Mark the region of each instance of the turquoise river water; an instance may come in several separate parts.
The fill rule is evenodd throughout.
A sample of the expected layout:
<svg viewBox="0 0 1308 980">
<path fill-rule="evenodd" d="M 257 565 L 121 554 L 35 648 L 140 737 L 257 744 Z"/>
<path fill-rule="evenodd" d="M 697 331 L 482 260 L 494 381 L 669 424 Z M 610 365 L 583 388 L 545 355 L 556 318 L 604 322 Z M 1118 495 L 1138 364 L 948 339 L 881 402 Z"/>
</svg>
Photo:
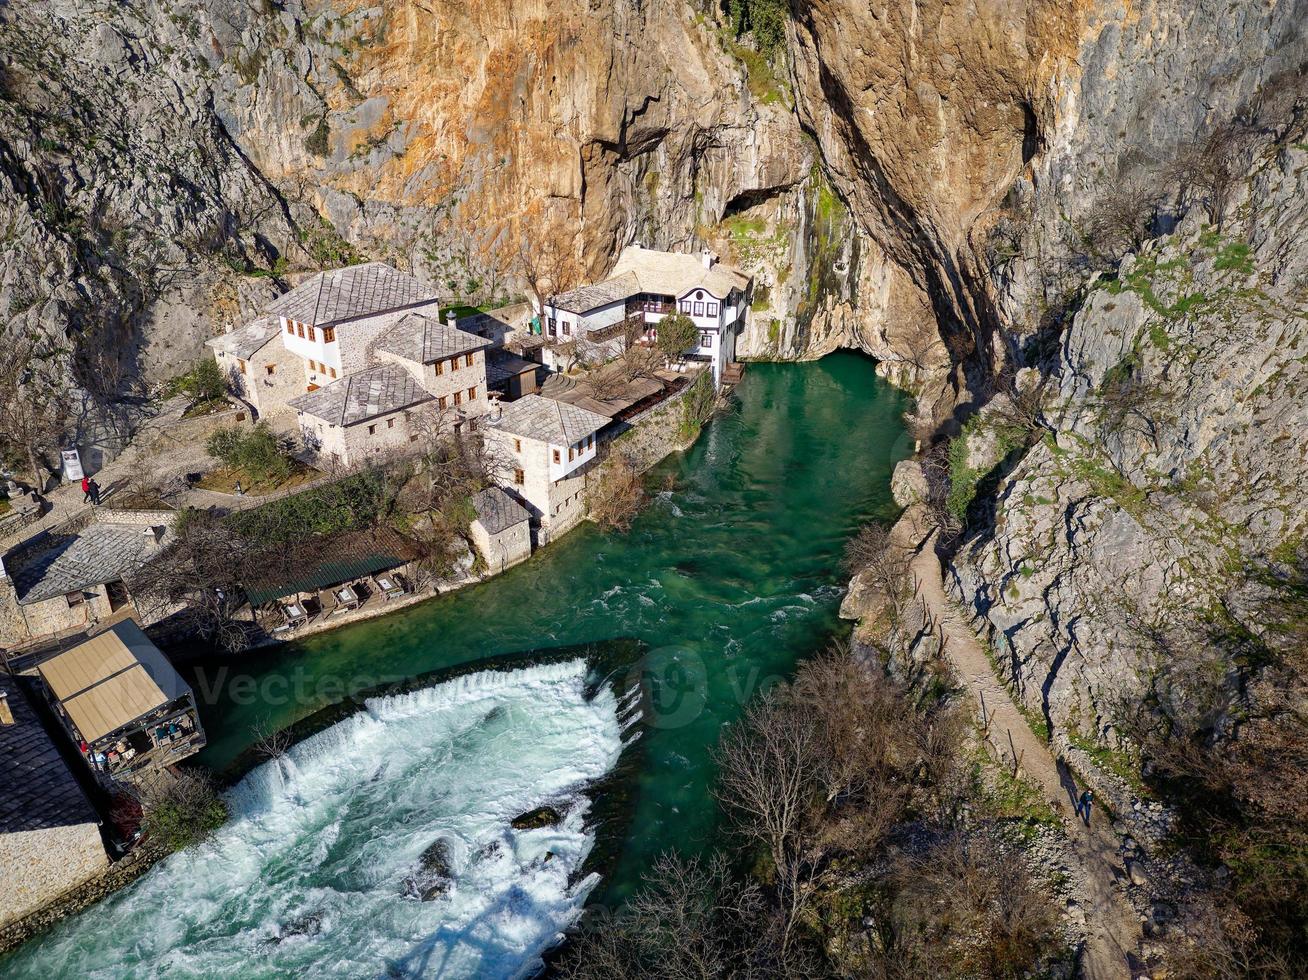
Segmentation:
<svg viewBox="0 0 1308 980">
<path fill-rule="evenodd" d="M 843 352 L 810 364 L 752 364 L 729 409 L 710 423 L 693 448 L 662 463 L 651 477 L 660 493 L 627 534 L 608 534 L 588 525 L 488 583 L 232 664 L 205 668 L 196 682 L 211 743 L 202 760 L 222 770 L 264 731 L 308 717 L 350 693 L 436 671 L 464 668 L 461 675 L 416 692 L 382 698 L 247 775 L 229 794 L 234 819 L 211 842 L 169 859 L 138 882 L 0 963 L 4 975 L 286 975 L 514 976 L 529 972 L 585 900 L 620 900 L 660 850 L 704 848 L 716 832 L 711 746 L 752 695 L 824 644 L 839 627 L 842 544 L 862 522 L 895 513 L 889 493 L 890 470 L 911 449 L 900 419 L 907 402 L 875 376 L 872 361 Z M 418 901 L 413 869 L 435 837 L 448 841 L 454 888 L 436 901 Z M 560 794 L 574 800 L 562 826 L 522 833 L 507 826 L 512 815 Z M 593 804 L 607 793 L 622 798 L 603 862 L 594 860 Z M 598 684 L 600 674 L 645 681 L 643 710 L 622 694 L 631 684 Z M 585 645 L 561 659 L 525 652 Z"/>
</svg>

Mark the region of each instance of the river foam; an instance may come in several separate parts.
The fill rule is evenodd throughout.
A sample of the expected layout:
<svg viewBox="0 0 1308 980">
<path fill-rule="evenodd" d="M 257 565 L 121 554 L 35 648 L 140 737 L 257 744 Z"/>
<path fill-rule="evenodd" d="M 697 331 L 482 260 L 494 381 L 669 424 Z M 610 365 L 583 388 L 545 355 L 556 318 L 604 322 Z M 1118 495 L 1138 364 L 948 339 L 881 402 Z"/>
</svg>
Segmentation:
<svg viewBox="0 0 1308 980">
<path fill-rule="evenodd" d="M 586 786 L 611 770 L 622 752 L 623 707 L 606 684 L 588 701 L 584 660 L 504 672 L 484 671 L 408 694 L 370 700 L 365 710 L 296 745 L 282 758 L 257 767 L 228 794 L 232 818 L 209 842 L 172 856 L 134 884 L 1 965 L 0 972 L 12 977 L 243 976 L 519 976 L 535 970 L 542 954 L 575 919 L 596 878 L 574 881 L 595 839 L 587 824 Z M 556 827 L 513 830 L 512 817 L 547 802 L 567 813 Z M 432 875 L 422 871 L 422 854 L 440 839 L 449 879 L 431 895 Z"/>
</svg>

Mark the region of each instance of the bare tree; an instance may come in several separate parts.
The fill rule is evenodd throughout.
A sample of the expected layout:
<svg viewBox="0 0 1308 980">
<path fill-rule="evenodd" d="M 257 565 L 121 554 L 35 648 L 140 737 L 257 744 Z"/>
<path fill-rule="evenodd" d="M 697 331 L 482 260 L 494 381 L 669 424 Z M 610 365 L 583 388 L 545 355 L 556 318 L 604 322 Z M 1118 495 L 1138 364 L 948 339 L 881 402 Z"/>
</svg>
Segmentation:
<svg viewBox="0 0 1308 980">
<path fill-rule="evenodd" d="M 581 358 L 580 342 L 575 338 L 557 340 L 549 345 L 565 373 L 572 370 L 578 363 Z"/>
<path fill-rule="evenodd" d="M 1139 250 L 1150 237 L 1150 228 L 1162 199 L 1156 183 L 1138 177 L 1119 179 L 1112 184 L 1096 203 L 1091 216 L 1082 230 L 1080 244 L 1094 264 L 1100 267 L 1114 266 L 1127 252 Z"/>
<path fill-rule="evenodd" d="M 773 690 L 749 707 L 741 721 L 727 730 L 716 756 L 719 772 L 718 795 L 739 833 L 747 840 L 766 849 L 774 874 L 775 903 L 780 912 L 782 956 L 789 950 L 812 895 L 810 887 L 819 872 L 817 864 L 808 859 L 807 845 L 815 814 L 814 801 L 820 797 L 822 736 L 814 716 L 793 710 L 783 690 Z"/>
<path fill-rule="evenodd" d="M 1223 225 L 1227 203 L 1239 177 L 1238 159 L 1243 137 L 1243 130 L 1237 124 L 1226 124 L 1219 127 L 1204 140 L 1193 142 L 1182 147 L 1170 169 L 1170 177 L 1180 185 L 1183 195 L 1196 199 L 1203 204 L 1213 225 L 1219 228 Z"/>
<path fill-rule="evenodd" d="M 561 975 L 572 980 L 608 980 L 615 977 L 656 977 L 668 980 L 708 980 L 745 974 L 761 959 L 760 946 L 766 942 L 765 929 L 759 928 L 765 912 L 757 887 L 742 885 L 733 878 L 729 862 L 724 855 L 685 859 L 671 853 L 659 856 L 641 888 L 616 916 L 592 916 L 560 966 Z"/>
<path fill-rule="evenodd" d="M 185 610 L 198 630 L 225 649 L 234 650 L 243 646 L 246 638 L 245 627 L 232 617 L 241 604 L 242 586 L 247 570 L 258 569 L 267 575 L 270 564 L 293 564 L 296 560 L 290 548 L 260 553 L 222 520 L 205 511 L 185 511 L 175 526 L 173 540 L 157 555 L 134 571 L 129 578 L 128 585 L 137 607 L 147 619 L 161 618 L 179 610 Z"/>
<path fill-rule="evenodd" d="M 524 235 L 519 244 L 516 256 L 516 268 L 535 300 L 538 309 L 543 311 L 553 297 L 574 287 L 581 279 L 582 270 L 572 250 L 572 242 L 548 227 L 541 227 L 535 233 Z"/>
<path fill-rule="evenodd" d="M 59 465 L 48 460 L 61 449 L 70 405 L 64 378 L 64 369 L 60 353 L 48 347 L 39 335 L 33 332 L 4 338 L 5 355 L 0 362 L 0 451 L 11 460 L 23 459 L 38 491 L 44 491 L 46 481 L 41 474 L 42 467 L 52 474 L 58 474 Z"/>
<path fill-rule="evenodd" d="M 846 544 L 844 560 L 846 569 L 852 574 L 861 576 L 876 593 L 886 599 L 892 628 L 899 625 L 907 598 L 908 584 L 908 556 L 905 549 L 893 539 L 890 529 L 881 523 L 872 522 L 863 526 Z"/>
<path fill-rule="evenodd" d="M 605 461 L 600 477 L 589 496 L 588 504 L 591 517 L 601 526 L 611 530 L 626 532 L 630 528 L 646 499 L 642 478 L 633 460 L 625 454 L 615 453 Z"/>
<path fill-rule="evenodd" d="M 276 728 L 267 717 L 255 723 L 251 730 L 252 741 L 254 746 L 259 754 L 270 760 L 276 760 L 283 757 L 291 745 L 291 734 L 288 728 Z"/>
</svg>

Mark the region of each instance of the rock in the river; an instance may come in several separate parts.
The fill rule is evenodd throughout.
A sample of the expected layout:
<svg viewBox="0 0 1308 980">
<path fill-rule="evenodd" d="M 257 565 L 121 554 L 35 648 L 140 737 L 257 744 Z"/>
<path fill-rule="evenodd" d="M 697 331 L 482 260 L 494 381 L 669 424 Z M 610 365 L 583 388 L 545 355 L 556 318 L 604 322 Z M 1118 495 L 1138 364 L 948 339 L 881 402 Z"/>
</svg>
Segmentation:
<svg viewBox="0 0 1308 980">
<path fill-rule="evenodd" d="M 558 825 L 562 819 L 562 814 L 552 806 L 545 805 L 533 809 L 517 816 L 511 820 L 511 826 L 518 830 L 531 830 Z"/>
</svg>

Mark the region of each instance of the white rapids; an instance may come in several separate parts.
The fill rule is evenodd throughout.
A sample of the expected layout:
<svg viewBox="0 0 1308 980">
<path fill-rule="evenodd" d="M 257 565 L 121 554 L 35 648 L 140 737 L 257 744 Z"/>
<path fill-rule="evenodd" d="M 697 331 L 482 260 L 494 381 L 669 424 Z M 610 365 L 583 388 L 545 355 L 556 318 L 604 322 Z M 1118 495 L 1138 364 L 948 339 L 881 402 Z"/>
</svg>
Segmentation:
<svg viewBox="0 0 1308 980">
<path fill-rule="evenodd" d="M 588 702 L 584 660 L 507 671 L 484 671 L 405 695 L 370 700 L 365 710 L 296 745 L 285 756 L 252 770 L 228 795 L 232 818 L 210 841 L 172 856 L 130 887 L 65 923 L 0 966 L 8 977 L 281 977 L 285 976 L 516 977 L 538 969 L 542 954 L 576 918 L 597 876 L 571 883 L 594 843 L 584 788 L 613 768 L 624 746 L 618 701 L 607 684 Z M 450 879 L 445 891 L 423 900 L 422 854 L 437 840 L 444 840 Z M 558 826 L 519 831 L 510 826 L 513 817 L 547 802 L 567 814 Z"/>
</svg>

